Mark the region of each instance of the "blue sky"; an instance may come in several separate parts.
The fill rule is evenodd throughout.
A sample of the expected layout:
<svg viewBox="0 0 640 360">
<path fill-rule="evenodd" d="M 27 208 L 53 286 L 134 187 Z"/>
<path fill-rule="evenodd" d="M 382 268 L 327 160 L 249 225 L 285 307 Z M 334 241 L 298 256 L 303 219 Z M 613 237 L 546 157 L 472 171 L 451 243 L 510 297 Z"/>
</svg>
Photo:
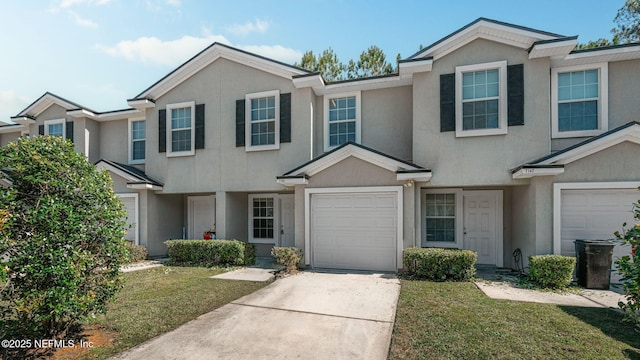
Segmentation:
<svg viewBox="0 0 640 360">
<path fill-rule="evenodd" d="M 0 120 L 8 120 L 45 92 L 49 91 L 94 110 L 105 111 L 127 108 L 126 100 L 136 95 L 208 45 L 216 41 L 289 63 L 296 62 L 307 49 L 317 53 L 331 46 L 343 63 L 354 58 L 371 45 L 378 45 L 392 62 L 399 52 L 403 58 L 415 53 L 421 44 L 426 46 L 480 17 L 488 18 L 569 36 L 578 34 L 580 42 L 611 37 L 614 16 L 625 0 L 530 0 L 378 1 L 354 1 L 280 0 L 276 1 L 114 0 L 23 0 L 0 1 Z"/>
</svg>

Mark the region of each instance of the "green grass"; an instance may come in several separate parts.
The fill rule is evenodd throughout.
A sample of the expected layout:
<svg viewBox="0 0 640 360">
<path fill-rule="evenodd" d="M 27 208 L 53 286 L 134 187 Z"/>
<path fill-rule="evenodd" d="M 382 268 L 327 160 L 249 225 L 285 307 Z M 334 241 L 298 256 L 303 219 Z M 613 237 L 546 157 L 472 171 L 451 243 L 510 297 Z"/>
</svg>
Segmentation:
<svg viewBox="0 0 640 360">
<path fill-rule="evenodd" d="M 630 324 L 621 322 L 623 315 L 609 309 L 576 307 L 497 300 L 487 297 L 471 283 L 407 281 L 403 279 L 389 359 L 629 359 L 640 359 L 640 337 Z"/>
<path fill-rule="evenodd" d="M 89 323 L 117 331 L 112 347 L 93 348 L 87 359 L 102 359 L 132 347 L 160 334 L 170 331 L 187 322 L 265 286 L 267 283 L 213 279 L 209 277 L 226 271 L 226 269 L 187 267 L 159 267 L 122 274 L 126 280 L 124 288 L 118 295 L 117 299 L 109 305 L 107 314 L 98 316 Z"/>
</svg>

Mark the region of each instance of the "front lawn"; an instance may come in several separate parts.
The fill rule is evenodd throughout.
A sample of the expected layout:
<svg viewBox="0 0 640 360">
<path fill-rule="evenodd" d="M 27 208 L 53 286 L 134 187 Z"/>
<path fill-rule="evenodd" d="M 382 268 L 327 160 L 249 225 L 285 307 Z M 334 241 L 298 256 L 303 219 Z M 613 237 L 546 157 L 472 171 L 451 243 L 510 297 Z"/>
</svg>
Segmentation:
<svg viewBox="0 0 640 360">
<path fill-rule="evenodd" d="M 212 279 L 210 277 L 226 271 L 222 269 L 190 267 L 163 267 L 124 273 L 125 285 L 115 301 L 110 304 L 108 313 L 97 317 L 86 327 L 100 329 L 102 337 L 112 337 L 111 342 L 107 341 L 94 348 L 85 358 L 92 359 L 102 359 L 132 347 L 160 334 L 167 332 L 199 316 L 264 287 L 266 283 Z"/>
<path fill-rule="evenodd" d="M 591 359 L 611 359 L 640 358 L 640 337 L 631 324 L 621 322 L 622 315 L 609 309 L 576 307 L 497 300 L 487 297 L 471 283 L 407 281 L 403 279 L 389 359 Z"/>
</svg>

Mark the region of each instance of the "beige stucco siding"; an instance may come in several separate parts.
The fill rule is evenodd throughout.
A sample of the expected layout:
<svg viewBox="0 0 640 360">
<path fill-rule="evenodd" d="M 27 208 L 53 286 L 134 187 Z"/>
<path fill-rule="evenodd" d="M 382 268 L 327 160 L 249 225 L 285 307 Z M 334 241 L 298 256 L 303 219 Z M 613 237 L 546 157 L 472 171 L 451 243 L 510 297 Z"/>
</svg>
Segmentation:
<svg viewBox="0 0 640 360">
<path fill-rule="evenodd" d="M 547 59 L 529 60 L 526 51 L 486 40 L 476 40 L 464 47 L 455 51 L 434 63 L 432 71 L 416 75 L 413 84 L 413 161 L 433 170 L 432 186 L 462 186 L 514 184 L 509 169 L 528 161 L 548 154 L 550 146 L 549 109 L 549 64 Z M 524 126 L 509 126 L 507 135 L 500 135 L 457 138 L 455 132 L 440 132 L 440 75 L 454 73 L 457 66 L 477 64 L 507 60 L 507 65 L 524 64 Z"/>
<path fill-rule="evenodd" d="M 128 120 L 118 120 L 116 121 L 112 121 L 100 123 L 99 135 L 101 140 L 98 145 L 100 150 L 100 158 L 127 164 L 128 162 Z"/>
<path fill-rule="evenodd" d="M 19 130 L 18 132 L 6 133 L 0 134 L 0 147 L 6 146 L 8 144 L 16 140 L 20 137 L 21 133 Z"/>
<path fill-rule="evenodd" d="M 165 183 L 163 193 L 231 191 L 254 190 L 275 191 L 282 189 L 276 182 L 276 177 L 308 160 L 310 152 L 310 89 L 297 90 L 289 80 L 220 58 L 157 100 L 155 109 L 149 110 L 147 118 L 147 156 L 145 169 L 147 173 Z M 246 152 L 246 147 L 236 147 L 235 137 L 236 100 L 245 98 L 246 94 L 266 91 L 279 90 L 281 94 L 291 92 L 292 143 L 280 143 L 280 150 Z M 205 148 L 196 150 L 195 156 L 174 157 L 168 158 L 166 153 L 158 153 L 158 110 L 166 108 L 167 104 L 180 103 L 194 100 L 196 104 L 205 104 Z"/>
</svg>

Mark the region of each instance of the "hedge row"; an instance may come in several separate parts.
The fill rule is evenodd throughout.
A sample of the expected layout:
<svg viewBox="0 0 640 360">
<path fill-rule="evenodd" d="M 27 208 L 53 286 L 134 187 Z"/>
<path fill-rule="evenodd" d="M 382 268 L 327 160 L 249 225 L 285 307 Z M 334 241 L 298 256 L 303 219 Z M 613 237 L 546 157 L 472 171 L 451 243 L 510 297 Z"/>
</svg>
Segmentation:
<svg viewBox="0 0 640 360">
<path fill-rule="evenodd" d="M 531 281 L 542 287 L 553 288 L 562 288 L 568 286 L 572 281 L 573 273 L 576 263 L 576 258 L 572 257 L 556 255 L 538 255 L 538 256 L 529 256 L 529 271 L 528 276 Z"/>
<path fill-rule="evenodd" d="M 255 263 L 255 245 L 235 240 L 169 240 L 164 243 L 167 245 L 171 264 L 175 265 L 200 266 L 233 265 L 250 265 Z"/>
<path fill-rule="evenodd" d="M 475 274 L 475 265 L 477 258 L 477 253 L 469 250 L 446 249 L 440 248 L 408 248 L 404 250 L 403 261 L 404 271 L 407 275 L 414 278 L 435 281 L 469 281 Z"/>
</svg>

